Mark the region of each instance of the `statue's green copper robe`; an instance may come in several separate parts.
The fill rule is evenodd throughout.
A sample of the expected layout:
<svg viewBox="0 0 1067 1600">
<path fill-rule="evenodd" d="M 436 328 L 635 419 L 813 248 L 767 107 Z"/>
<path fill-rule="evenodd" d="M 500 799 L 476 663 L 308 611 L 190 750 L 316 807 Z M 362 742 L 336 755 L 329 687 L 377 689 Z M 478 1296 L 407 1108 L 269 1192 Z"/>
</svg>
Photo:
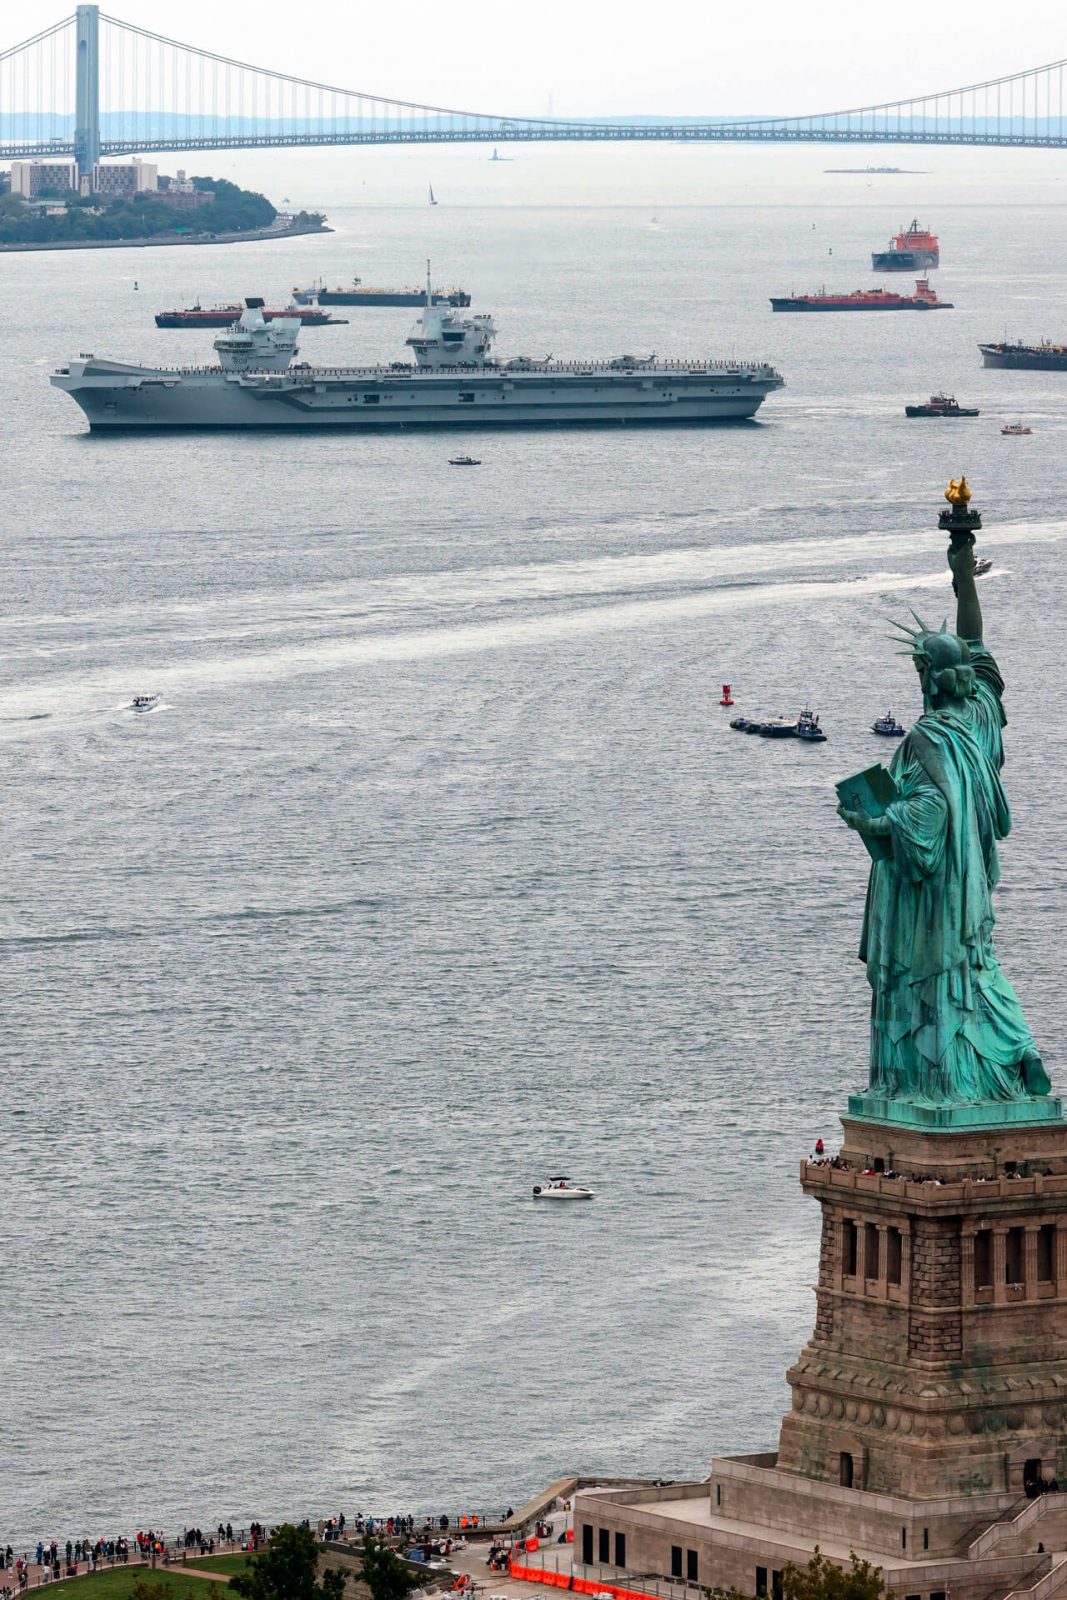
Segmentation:
<svg viewBox="0 0 1067 1600">
<path fill-rule="evenodd" d="M 1000 775 L 1003 758 L 1002 678 L 992 657 L 978 641 L 969 641 L 978 695 L 924 713 L 898 750 L 889 768 L 900 791 L 888 811 L 892 860 L 875 861 L 871 869 L 861 950 L 872 989 L 871 1090 L 887 1096 L 937 1104 L 1028 1098 L 1019 1063 L 1037 1053 L 1015 993 L 999 967 L 992 944 L 994 917 L 991 894 L 999 878 L 997 841 L 1010 832 L 1010 812 Z"/>
</svg>

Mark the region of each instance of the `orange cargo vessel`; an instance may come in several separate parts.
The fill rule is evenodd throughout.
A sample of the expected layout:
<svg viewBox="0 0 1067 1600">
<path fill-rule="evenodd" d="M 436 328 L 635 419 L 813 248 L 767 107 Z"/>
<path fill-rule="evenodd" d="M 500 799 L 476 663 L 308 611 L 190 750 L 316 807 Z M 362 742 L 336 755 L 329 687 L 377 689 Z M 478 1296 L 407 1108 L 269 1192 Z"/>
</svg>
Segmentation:
<svg viewBox="0 0 1067 1600">
<path fill-rule="evenodd" d="M 909 226 L 891 239 L 887 250 L 872 253 L 872 265 L 875 271 L 922 271 L 939 266 L 939 237 L 921 227 L 917 219 L 913 219 Z"/>
<path fill-rule="evenodd" d="M 773 311 L 882 311 L 952 309 L 952 303 L 939 300 L 926 278 L 916 280 L 915 294 L 910 296 L 883 289 L 855 290 L 848 294 L 829 293 L 824 289 L 815 294 L 785 297 L 771 297 Z"/>
</svg>

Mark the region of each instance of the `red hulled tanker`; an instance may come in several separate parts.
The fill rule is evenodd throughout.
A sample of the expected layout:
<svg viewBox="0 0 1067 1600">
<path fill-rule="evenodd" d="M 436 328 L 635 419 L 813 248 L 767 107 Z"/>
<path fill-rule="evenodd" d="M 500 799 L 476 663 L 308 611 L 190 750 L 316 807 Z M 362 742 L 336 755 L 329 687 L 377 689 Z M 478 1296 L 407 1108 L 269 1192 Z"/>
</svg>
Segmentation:
<svg viewBox="0 0 1067 1600">
<path fill-rule="evenodd" d="M 815 294 L 784 297 L 771 297 L 772 310 L 776 312 L 894 311 L 952 309 L 952 303 L 940 300 L 925 277 L 916 280 L 915 295 L 906 295 L 884 289 L 855 290 L 848 294 L 829 292 L 824 288 Z"/>
</svg>

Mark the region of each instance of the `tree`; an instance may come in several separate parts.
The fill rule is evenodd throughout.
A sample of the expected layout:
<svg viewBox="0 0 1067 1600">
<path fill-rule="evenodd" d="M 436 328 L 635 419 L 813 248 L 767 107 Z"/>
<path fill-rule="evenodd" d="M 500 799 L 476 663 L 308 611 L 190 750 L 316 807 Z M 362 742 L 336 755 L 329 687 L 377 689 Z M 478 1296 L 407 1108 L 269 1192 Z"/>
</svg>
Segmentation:
<svg viewBox="0 0 1067 1600">
<path fill-rule="evenodd" d="M 415 1590 L 423 1586 L 424 1580 L 399 1558 L 385 1540 L 369 1535 L 364 1538 L 362 1564 L 359 1576 L 369 1589 L 372 1600 L 403 1600 Z"/>
<path fill-rule="evenodd" d="M 234 1576 L 230 1581 L 229 1589 L 247 1600 L 342 1600 L 345 1583 L 344 1573 L 336 1570 L 326 1570 L 320 1583 L 315 1575 L 319 1557 L 318 1546 L 308 1529 L 285 1523 L 274 1530 L 268 1547 L 250 1561 L 248 1571 Z"/>
<path fill-rule="evenodd" d="M 886 1591 L 881 1568 L 872 1567 L 868 1561 L 859 1559 L 852 1551 L 850 1555 L 850 1568 L 844 1569 L 826 1558 L 816 1545 L 812 1558 L 805 1568 L 789 1563 L 784 1566 L 781 1579 L 783 1600 L 885 1600 Z"/>
</svg>

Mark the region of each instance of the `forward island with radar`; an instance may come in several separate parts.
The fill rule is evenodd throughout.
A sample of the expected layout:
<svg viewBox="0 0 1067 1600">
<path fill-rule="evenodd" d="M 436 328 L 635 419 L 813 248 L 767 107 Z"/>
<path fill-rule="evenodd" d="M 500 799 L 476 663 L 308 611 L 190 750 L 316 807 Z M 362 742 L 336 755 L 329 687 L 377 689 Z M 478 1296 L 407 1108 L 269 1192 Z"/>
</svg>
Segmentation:
<svg viewBox="0 0 1067 1600">
<path fill-rule="evenodd" d="M 265 322 L 260 305 L 250 301 L 237 322 L 214 340 L 218 365 L 164 368 L 131 364 L 85 354 L 54 373 L 50 382 L 80 404 L 93 431 L 151 428 L 249 428 L 518 425 L 604 423 L 720 423 L 752 419 L 768 393 L 783 386 L 783 377 L 768 363 L 730 360 L 666 360 L 621 356 L 610 360 L 498 359 L 488 353 L 497 329 L 489 315 L 462 316 L 452 306 L 435 304 L 429 284 L 421 315 L 407 341 L 415 362 L 360 366 L 315 366 L 295 362 L 300 322 L 284 316 Z"/>
</svg>

